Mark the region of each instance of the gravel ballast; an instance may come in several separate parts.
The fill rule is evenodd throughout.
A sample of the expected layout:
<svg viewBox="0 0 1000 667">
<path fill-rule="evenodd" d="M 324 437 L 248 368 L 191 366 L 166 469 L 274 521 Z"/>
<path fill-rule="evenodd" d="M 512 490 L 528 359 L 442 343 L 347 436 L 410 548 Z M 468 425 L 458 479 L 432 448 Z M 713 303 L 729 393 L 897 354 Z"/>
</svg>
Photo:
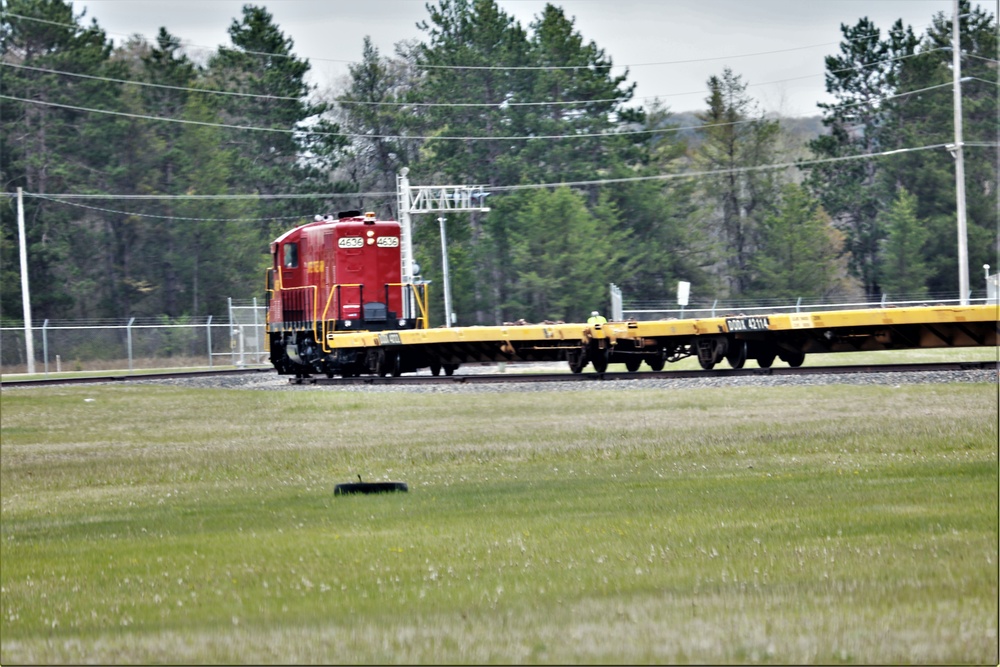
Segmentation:
<svg viewBox="0 0 1000 667">
<path fill-rule="evenodd" d="M 325 391 L 370 393 L 389 392 L 420 393 L 493 393 L 516 392 L 666 390 L 733 387 L 763 387 L 853 385 L 880 385 L 892 387 L 916 384 L 998 383 L 998 371 L 994 369 L 892 373 L 846 373 L 783 375 L 752 375 L 737 377 L 714 376 L 707 370 L 704 377 L 671 379 L 667 378 L 593 381 L 589 382 L 508 382 L 493 384 L 480 383 L 408 384 L 393 385 L 388 383 L 370 384 L 292 384 L 288 377 L 270 373 L 163 380 L 136 380 L 135 384 L 165 384 L 189 387 L 220 388 L 243 390 L 288 391 Z M 550 369 L 537 369 L 542 373 Z"/>
</svg>

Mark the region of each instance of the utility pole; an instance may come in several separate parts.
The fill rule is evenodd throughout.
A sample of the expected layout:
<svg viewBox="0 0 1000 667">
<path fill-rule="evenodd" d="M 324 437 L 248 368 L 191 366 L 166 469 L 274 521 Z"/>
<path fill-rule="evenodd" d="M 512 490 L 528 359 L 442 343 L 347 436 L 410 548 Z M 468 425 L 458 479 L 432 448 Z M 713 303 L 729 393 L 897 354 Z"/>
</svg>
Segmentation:
<svg viewBox="0 0 1000 667">
<path fill-rule="evenodd" d="M 961 78 L 961 53 L 959 0 L 953 0 L 953 37 L 952 41 L 953 65 L 954 130 L 955 138 L 953 155 L 955 159 L 958 251 L 959 275 L 959 291 L 960 305 L 968 305 L 970 286 L 968 259 L 966 209 L 963 145 Z"/>
<path fill-rule="evenodd" d="M 17 215 L 22 296 L 23 313 L 28 374 L 35 374 L 35 364 L 32 333 L 32 325 L 28 273 L 27 254 L 22 187 L 17 187 L 17 202 L 18 210 Z"/>
<path fill-rule="evenodd" d="M 409 168 L 403 167 L 397 176 L 397 205 L 399 221 L 401 226 L 400 236 L 401 246 L 401 280 L 404 285 L 413 284 L 414 276 L 412 234 L 410 191 L 408 176 Z M 411 298 L 403 298 L 404 317 L 410 318 L 412 309 Z"/>
<path fill-rule="evenodd" d="M 449 327 L 453 324 L 450 283 L 445 222 L 447 218 L 439 217 L 438 220 L 440 227 L 441 246 L 442 252 L 442 264 L 445 314 L 445 325 Z"/>
</svg>

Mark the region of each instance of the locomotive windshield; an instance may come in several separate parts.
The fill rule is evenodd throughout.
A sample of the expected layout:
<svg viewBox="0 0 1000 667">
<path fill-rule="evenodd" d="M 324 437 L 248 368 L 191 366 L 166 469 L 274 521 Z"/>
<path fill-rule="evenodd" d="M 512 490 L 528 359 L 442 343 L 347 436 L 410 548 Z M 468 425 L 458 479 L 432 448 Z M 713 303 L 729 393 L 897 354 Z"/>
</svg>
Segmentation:
<svg viewBox="0 0 1000 667">
<path fill-rule="evenodd" d="M 284 255 L 284 268 L 297 268 L 298 264 L 298 243 L 285 243 L 283 251 Z"/>
</svg>

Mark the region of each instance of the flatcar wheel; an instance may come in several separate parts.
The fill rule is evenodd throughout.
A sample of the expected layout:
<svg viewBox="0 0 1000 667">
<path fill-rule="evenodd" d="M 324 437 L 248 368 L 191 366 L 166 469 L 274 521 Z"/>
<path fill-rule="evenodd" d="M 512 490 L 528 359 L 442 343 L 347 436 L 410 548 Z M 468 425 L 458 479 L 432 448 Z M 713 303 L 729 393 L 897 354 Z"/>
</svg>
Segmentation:
<svg viewBox="0 0 1000 667">
<path fill-rule="evenodd" d="M 430 366 L 430 371 L 432 375 L 436 377 L 440 375 L 441 370 L 441 366 L 440 362 L 432 361 L 429 366 Z"/>
<path fill-rule="evenodd" d="M 662 356 L 656 355 L 658 356 L 651 356 L 646 358 L 646 362 L 650 369 L 657 372 L 662 371 L 665 365 L 665 360 Z"/>
<path fill-rule="evenodd" d="M 699 363 L 701 367 L 705 370 L 712 370 L 716 364 L 716 360 L 714 358 L 707 360 L 699 355 Z"/>
<path fill-rule="evenodd" d="M 757 363 L 760 368 L 770 368 L 774 361 L 776 354 L 772 351 L 759 355 L 757 358 Z"/>
<path fill-rule="evenodd" d="M 585 354 L 583 350 L 572 352 L 574 351 L 568 352 L 568 361 L 570 369 L 573 374 L 580 374 L 588 362 Z"/>
<path fill-rule="evenodd" d="M 634 356 L 629 356 L 625 361 L 626 370 L 631 373 L 637 372 L 639 369 L 642 361 L 640 357 Z"/>
<path fill-rule="evenodd" d="M 605 349 L 595 349 L 591 361 L 594 367 L 594 370 L 598 373 L 604 373 L 607 369 L 609 361 L 609 352 Z"/>
<path fill-rule="evenodd" d="M 786 362 L 790 367 L 795 368 L 802 366 L 804 362 L 805 354 L 801 352 L 788 352 L 781 356 L 782 360 Z"/>
<path fill-rule="evenodd" d="M 743 340 L 738 341 L 731 341 L 726 357 L 727 361 L 733 369 L 739 369 L 744 366 L 747 356 L 747 343 Z"/>
<path fill-rule="evenodd" d="M 446 376 L 453 376 L 454 372 L 459 366 L 456 364 L 443 364 L 442 367 Z"/>
<path fill-rule="evenodd" d="M 388 355 L 390 368 L 389 371 L 393 377 L 398 377 L 401 375 L 402 367 L 400 352 L 393 352 Z"/>
</svg>

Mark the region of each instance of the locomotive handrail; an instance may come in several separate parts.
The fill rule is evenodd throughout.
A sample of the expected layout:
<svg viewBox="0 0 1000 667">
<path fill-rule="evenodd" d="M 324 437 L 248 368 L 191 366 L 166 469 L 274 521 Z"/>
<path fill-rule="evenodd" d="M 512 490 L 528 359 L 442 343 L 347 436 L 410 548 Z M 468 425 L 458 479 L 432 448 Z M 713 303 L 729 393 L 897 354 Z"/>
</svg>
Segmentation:
<svg viewBox="0 0 1000 667">
<path fill-rule="evenodd" d="M 393 287 L 397 286 L 411 290 L 415 298 L 420 314 L 416 319 L 418 323 L 417 329 L 428 329 L 428 318 L 427 313 L 428 309 L 427 300 L 428 302 L 427 283 L 386 283 L 386 289 L 388 293 L 388 287 Z M 422 322 L 423 326 L 419 326 Z"/>
<path fill-rule="evenodd" d="M 363 285 L 359 283 L 345 284 L 335 283 L 328 292 L 328 297 L 322 313 L 322 319 L 316 319 L 314 325 L 314 339 L 319 341 L 324 352 L 329 352 L 333 349 L 328 347 L 326 341 L 325 330 L 321 332 L 317 329 L 321 324 L 325 329 L 325 323 L 331 308 L 334 295 L 338 295 L 338 302 L 341 287 L 357 287 L 363 290 Z M 338 312 L 343 305 L 338 303 Z M 340 312 L 337 313 L 339 319 Z"/>
<path fill-rule="evenodd" d="M 363 289 L 363 284 L 358 283 L 344 284 L 337 283 L 331 286 L 325 306 L 323 310 L 323 320 L 326 320 L 331 307 L 331 303 L 335 294 L 339 295 L 339 291 L 341 287 L 357 287 Z"/>
<path fill-rule="evenodd" d="M 312 296 L 309 300 L 312 312 L 310 313 L 312 318 L 314 335 L 318 335 L 319 333 L 316 327 L 317 317 L 317 303 L 316 294 L 318 290 L 318 287 L 314 285 L 304 285 L 306 286 L 290 287 L 281 287 L 282 292 L 290 292 L 294 290 L 312 290 Z M 285 303 L 282 299 L 282 307 L 284 308 Z"/>
</svg>

